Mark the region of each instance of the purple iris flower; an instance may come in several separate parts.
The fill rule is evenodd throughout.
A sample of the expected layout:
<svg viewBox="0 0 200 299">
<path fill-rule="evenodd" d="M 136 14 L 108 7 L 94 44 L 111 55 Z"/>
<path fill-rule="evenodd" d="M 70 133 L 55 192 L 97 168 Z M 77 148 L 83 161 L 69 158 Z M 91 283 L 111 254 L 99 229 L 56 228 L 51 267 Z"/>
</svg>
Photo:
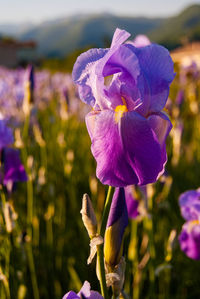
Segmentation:
<svg viewBox="0 0 200 299">
<path fill-rule="evenodd" d="M 120 260 L 122 253 L 122 242 L 125 229 L 127 227 L 128 223 L 128 215 L 126 203 L 125 199 L 125 195 L 124 188 L 116 188 L 113 197 L 111 205 L 105 233 L 104 250 L 104 255 L 106 263 L 111 266 L 114 266 L 118 264 Z"/>
<path fill-rule="evenodd" d="M 97 176 L 103 184 L 119 187 L 135 184 L 142 185 L 156 181 L 159 175 L 163 173 L 167 158 L 165 147 L 165 140 L 171 129 L 172 125 L 168 117 L 161 111 L 164 107 L 168 97 L 170 84 L 174 78 L 173 63 L 168 51 L 164 47 L 154 44 L 137 47 L 131 42 L 123 43 L 129 38 L 130 34 L 124 30 L 116 29 L 110 49 L 92 49 L 80 55 L 75 63 L 72 75 L 75 82 L 78 86 L 79 94 L 82 101 L 92 106 L 93 110 L 86 116 L 86 124 L 92 142 L 91 149 L 94 156 L 97 162 Z"/>
<path fill-rule="evenodd" d="M 133 197 L 133 189 L 132 191 L 133 186 L 129 186 L 125 187 L 125 194 L 126 202 L 128 213 L 128 217 L 131 219 L 135 219 L 139 214 L 138 209 L 139 201 L 137 200 Z"/>
<path fill-rule="evenodd" d="M 11 129 L 7 127 L 6 122 L 5 120 L 1 119 L 0 120 L 0 137 L 1 135 L 0 140 L 0 150 L 1 150 L 7 146 L 12 144 L 14 140 L 13 137 L 12 131 Z"/>
<path fill-rule="evenodd" d="M 103 298 L 99 293 L 95 291 L 91 291 L 91 289 L 90 285 L 88 281 L 85 281 L 84 284 L 81 289 L 79 293 L 77 295 L 75 292 L 71 291 L 64 295 L 62 299 L 103 299 Z"/>
<path fill-rule="evenodd" d="M 196 189 L 198 190 L 191 190 L 186 192 L 181 195 L 179 199 L 179 203 L 181 208 L 181 213 L 187 222 L 183 225 L 182 230 L 179 236 L 179 241 L 182 251 L 189 257 L 193 259 L 198 260 L 200 259 L 200 189 Z"/>
<path fill-rule="evenodd" d="M 9 183 L 14 183 L 20 181 L 27 181 L 28 178 L 27 177 L 24 167 L 21 162 L 20 157 L 19 151 L 17 149 L 9 148 L 5 148 L 3 152 L 3 156 L 4 170 L 3 184 L 6 185 Z"/>
</svg>

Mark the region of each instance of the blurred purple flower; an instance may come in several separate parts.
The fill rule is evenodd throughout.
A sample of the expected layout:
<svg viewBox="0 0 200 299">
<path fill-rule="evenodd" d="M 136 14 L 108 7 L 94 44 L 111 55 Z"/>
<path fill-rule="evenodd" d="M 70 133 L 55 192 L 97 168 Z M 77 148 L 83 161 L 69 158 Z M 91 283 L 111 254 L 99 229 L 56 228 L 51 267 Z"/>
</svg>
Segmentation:
<svg viewBox="0 0 200 299">
<path fill-rule="evenodd" d="M 196 190 L 191 190 L 187 191 L 180 195 L 179 200 L 179 204 L 181 209 L 181 213 L 183 217 L 186 221 L 193 220 L 200 220 L 200 188 Z"/>
<path fill-rule="evenodd" d="M 62 299 L 103 299 L 103 298 L 99 293 L 95 291 L 91 291 L 91 289 L 90 285 L 88 281 L 85 281 L 84 284 L 81 289 L 79 293 L 77 295 L 75 292 L 71 291 L 64 295 Z"/>
<path fill-rule="evenodd" d="M 193 259 L 198 260 L 200 259 L 200 189 L 196 189 L 198 190 L 191 190 L 184 193 L 180 196 L 179 201 L 182 216 L 188 221 L 183 225 L 182 230 L 179 236 L 179 240 L 180 246 L 182 250 L 188 257 Z"/>
<path fill-rule="evenodd" d="M 125 187 L 125 196 L 128 213 L 128 217 L 131 219 L 134 219 L 139 215 L 138 208 L 139 201 L 137 200 L 133 197 L 133 189 L 132 191 L 133 186 L 129 186 Z"/>
<path fill-rule="evenodd" d="M 128 224 L 128 215 L 126 203 L 125 199 L 125 195 L 124 188 L 116 188 L 113 197 L 111 205 L 105 233 L 104 250 L 104 254 L 105 260 L 108 265 L 114 266 L 118 264 L 120 260 L 122 253 L 122 242 L 125 229 Z"/>
<path fill-rule="evenodd" d="M 165 105 L 169 92 L 169 86 L 174 77 L 173 64 L 169 53 L 164 47 L 154 44 L 137 48 L 131 42 L 123 44 L 131 34 L 123 30 L 117 29 L 114 34 L 110 49 L 92 49 L 79 56 L 76 62 L 72 73 L 74 81 L 78 84 L 79 94 L 82 101 L 93 106 L 93 111 L 86 116 L 86 123 L 92 143 L 91 150 L 97 162 L 97 176 L 103 184 L 120 187 L 135 184 L 144 185 L 156 181 L 159 175 L 162 174 L 167 158 L 165 147 L 165 140 L 170 131 L 172 126 L 170 121 L 166 115 L 161 112 Z"/>
<path fill-rule="evenodd" d="M 6 185 L 9 183 L 14 183 L 20 181 L 27 181 L 28 178 L 27 177 L 24 167 L 21 162 L 20 157 L 19 151 L 17 149 L 9 148 L 5 148 L 3 152 L 4 173 L 3 180 L 3 184 Z"/>
<path fill-rule="evenodd" d="M 178 106 L 180 106 L 182 103 L 184 99 L 184 91 L 181 89 L 180 89 L 177 94 L 175 101 Z"/>
<path fill-rule="evenodd" d="M 151 43 L 147 36 L 145 35 L 137 35 L 133 41 L 129 42 L 127 42 L 138 48 L 140 47 L 144 47 L 150 45 Z"/>
<path fill-rule="evenodd" d="M 1 150 L 7 146 L 12 144 L 14 140 L 13 137 L 12 131 L 11 129 L 7 127 L 6 122 L 5 120 L 1 119 L 0 120 L 0 137 L 1 135 L 0 140 L 0 150 Z"/>
<path fill-rule="evenodd" d="M 188 257 L 192 259 L 199 260 L 200 258 L 200 225 L 199 221 L 188 221 L 183 225 L 182 230 L 179 236 L 179 241 L 181 248 L 181 249 Z"/>
</svg>

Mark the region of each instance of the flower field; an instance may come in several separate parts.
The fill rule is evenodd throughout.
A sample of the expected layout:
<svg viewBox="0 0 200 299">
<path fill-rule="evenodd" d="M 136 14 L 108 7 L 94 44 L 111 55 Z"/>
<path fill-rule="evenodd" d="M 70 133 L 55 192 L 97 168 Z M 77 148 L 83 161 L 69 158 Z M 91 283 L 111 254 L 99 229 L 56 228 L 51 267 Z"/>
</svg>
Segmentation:
<svg viewBox="0 0 200 299">
<path fill-rule="evenodd" d="M 93 146 L 93 157 L 90 150 L 91 142 L 85 123 L 85 116 L 91 109 L 80 100 L 77 87 L 73 81 L 71 74 L 59 73 L 52 74 L 46 70 L 37 70 L 30 66 L 25 69 L 10 70 L 0 66 L 0 142 L 1 152 L 0 223 L 0 298 L 35 299 L 61 299 L 70 289 L 78 293 L 85 280 L 89 281 L 92 289 L 101 292 L 96 274 L 96 264 L 94 259 L 89 266 L 87 260 L 90 251 L 88 234 L 83 225 L 80 212 L 84 193 L 88 193 L 93 205 L 98 223 L 100 223 L 103 211 L 107 187 L 100 182 L 120 187 L 125 185 L 112 174 L 108 182 L 102 173 L 105 168 L 95 142 Z M 179 63 L 174 66 L 176 75 L 170 87 L 170 92 L 164 109 L 173 125 L 166 140 L 166 148 L 168 159 L 163 173 L 155 183 L 151 184 L 152 180 L 141 175 L 139 179 L 144 186 L 132 186 L 129 190 L 125 190 L 125 197 L 128 191 L 132 202 L 127 202 L 129 218 L 124 235 L 124 245 L 123 254 L 126 260 L 125 281 L 121 298 L 160 298 L 158 299 L 171 298 L 191 299 L 200 297 L 200 278 L 198 274 L 200 266 L 200 230 L 199 191 L 195 192 L 196 200 L 194 210 L 188 212 L 186 203 L 178 199 L 182 193 L 189 190 L 197 190 L 200 186 L 200 68 L 194 61 L 186 65 Z M 186 229 L 189 237 L 194 225 L 196 229 L 193 245 L 185 241 L 183 234 Z M 155 169 L 154 178 L 160 171 L 162 156 L 158 162 L 158 155 L 163 149 L 156 148 L 158 154 L 154 161 Z M 95 158 L 100 165 L 97 180 Z M 119 150 L 117 141 L 112 148 L 112 153 Z M 184 226 L 182 234 L 182 225 L 188 221 L 193 221 L 191 225 Z M 110 219 L 105 239 L 107 238 L 109 227 L 114 223 Z M 192 246 L 191 252 L 187 254 L 187 246 Z M 125 108 L 120 107 L 120 119 Z M 138 180 L 134 179 L 130 184 L 137 184 Z M 154 147 L 153 141 L 147 145 Z M 150 161 L 150 148 L 147 147 Z M 148 116 L 153 112 L 149 109 Z M 110 251 L 106 255 L 108 260 Z M 173 79 L 171 74 L 169 81 Z M 139 170 L 133 167 L 135 172 Z"/>
</svg>

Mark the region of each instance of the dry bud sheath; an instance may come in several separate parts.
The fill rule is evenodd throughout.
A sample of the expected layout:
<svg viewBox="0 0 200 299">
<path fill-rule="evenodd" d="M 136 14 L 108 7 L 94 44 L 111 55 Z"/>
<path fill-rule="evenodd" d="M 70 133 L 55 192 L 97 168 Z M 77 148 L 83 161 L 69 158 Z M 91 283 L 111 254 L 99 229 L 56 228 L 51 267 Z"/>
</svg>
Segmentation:
<svg viewBox="0 0 200 299">
<path fill-rule="evenodd" d="M 82 204 L 82 208 L 80 212 L 82 214 L 82 218 L 84 225 L 86 228 L 90 238 L 92 238 L 96 236 L 97 232 L 97 222 L 95 213 L 90 199 L 87 193 L 83 195 Z"/>
</svg>

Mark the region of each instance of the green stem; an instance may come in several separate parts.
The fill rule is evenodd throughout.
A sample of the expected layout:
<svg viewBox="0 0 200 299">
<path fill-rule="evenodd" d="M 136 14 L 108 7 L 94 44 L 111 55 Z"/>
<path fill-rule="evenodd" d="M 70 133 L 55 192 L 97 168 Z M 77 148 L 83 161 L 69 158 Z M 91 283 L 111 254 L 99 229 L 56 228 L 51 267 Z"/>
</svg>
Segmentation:
<svg viewBox="0 0 200 299">
<path fill-rule="evenodd" d="M 105 274 L 104 261 L 103 244 L 97 246 L 97 258 L 99 267 L 100 283 L 101 291 L 102 295 L 105 299 L 109 299 L 107 290 Z M 100 231 L 100 235 L 104 238 L 104 237 L 106 226 L 107 221 L 109 213 L 113 195 L 114 191 L 114 187 L 109 186 L 109 187 L 104 208 L 102 219 L 102 222 Z"/>
<path fill-rule="evenodd" d="M 149 270 L 150 288 L 150 293 L 152 296 L 152 297 L 154 296 L 155 278 L 155 268 L 154 270 L 155 258 L 156 254 L 155 250 L 154 241 L 153 222 L 152 216 L 149 217 L 147 216 L 144 220 L 144 227 L 148 235 L 149 239 L 149 251 L 151 259 L 150 258 L 149 265 Z M 148 199 L 148 212 L 152 215 L 153 203 L 153 199 L 154 198 L 150 197 Z"/>
<path fill-rule="evenodd" d="M 39 293 L 37 281 L 34 262 L 33 256 L 32 247 L 30 243 L 26 243 L 26 250 L 27 256 L 31 278 L 33 290 L 34 299 L 38 299 L 40 298 Z"/>
<path fill-rule="evenodd" d="M 108 194 L 107 192 L 106 202 L 104 208 L 102 219 L 102 222 L 100 231 L 100 235 L 103 237 L 104 237 L 107 221 L 110 209 L 111 204 L 114 191 L 114 187 L 110 186 L 109 185 Z"/>
<path fill-rule="evenodd" d="M 36 273 L 33 254 L 32 245 L 32 232 L 33 212 L 33 185 L 31 171 L 28 166 L 27 163 L 27 159 L 28 155 L 26 147 L 22 148 L 22 152 L 25 168 L 29 178 L 27 182 L 27 231 L 28 241 L 25 246 L 26 246 L 26 251 L 28 263 L 31 279 L 33 291 L 33 295 L 34 299 L 39 299 L 39 292 Z M 23 131 L 23 138 L 24 144 L 29 141 L 28 140 L 28 133 L 29 129 L 30 115 L 26 115 Z"/>
<path fill-rule="evenodd" d="M 100 280 L 101 293 L 104 298 L 107 299 L 109 298 L 108 295 L 106 283 L 105 273 L 104 262 L 103 248 L 103 244 L 97 246 L 97 256 L 98 264 L 99 268 Z"/>
</svg>

